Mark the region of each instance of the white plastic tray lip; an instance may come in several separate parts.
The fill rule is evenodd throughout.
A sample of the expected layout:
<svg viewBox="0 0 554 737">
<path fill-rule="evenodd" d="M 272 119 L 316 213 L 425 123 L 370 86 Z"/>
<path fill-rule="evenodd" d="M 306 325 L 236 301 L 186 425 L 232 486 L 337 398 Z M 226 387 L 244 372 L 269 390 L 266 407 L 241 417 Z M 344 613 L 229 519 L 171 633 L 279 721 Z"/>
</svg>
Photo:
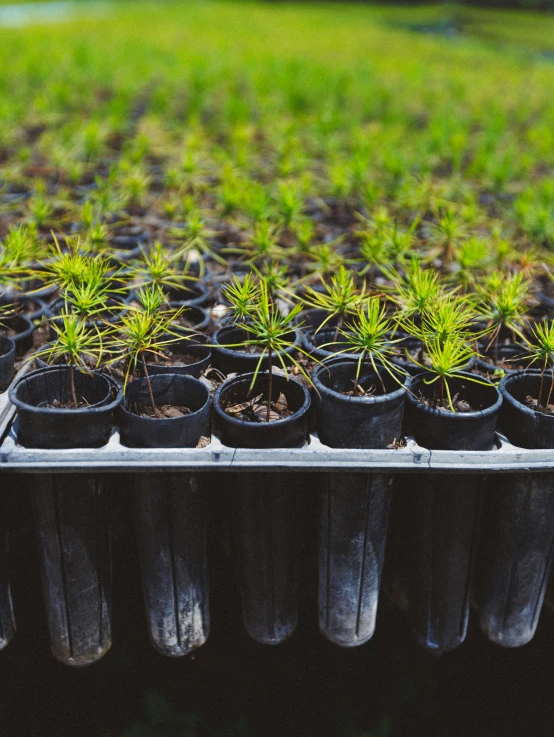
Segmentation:
<svg viewBox="0 0 554 737">
<path fill-rule="evenodd" d="M 554 470 L 554 449 L 536 450 L 523 449 L 510 444 L 507 439 L 498 433 L 495 448 L 490 451 L 445 451 L 424 449 L 408 436 L 405 446 L 397 449 L 335 449 L 322 444 L 316 434 L 311 434 L 309 441 L 304 447 L 292 449 L 263 449 L 231 448 L 222 444 L 216 435 L 212 435 L 210 444 L 203 448 L 181 449 L 139 449 L 126 447 L 121 444 L 117 427 L 113 432 L 108 444 L 99 449 L 85 449 L 53 450 L 25 448 L 17 443 L 17 417 L 6 392 L 0 395 L 0 438 L 5 438 L 0 446 L 0 472 L 168 472 L 198 471 L 209 472 L 242 471 L 259 472 L 310 472 L 373 471 L 400 473 L 442 472 L 451 473 L 535 472 Z M 29 371 L 33 363 L 32 358 L 19 369 L 16 379 Z"/>
<path fill-rule="evenodd" d="M 433 451 L 420 447 L 412 438 L 408 438 L 405 446 L 398 449 L 369 450 L 357 449 L 336 449 L 323 445 L 315 434 L 310 436 L 310 442 L 300 449 L 265 449 L 231 448 L 222 444 L 217 436 L 212 435 L 210 444 L 203 448 L 179 449 L 143 449 L 129 448 L 122 445 L 116 427 L 107 446 L 96 449 L 82 449 L 54 450 L 26 448 L 16 443 L 17 424 L 15 420 L 0 448 L 0 470 L 24 472 L 82 472 L 86 471 L 133 472 L 207 471 L 212 472 L 238 471 L 251 472 L 307 471 L 330 472 L 350 471 L 413 472 L 444 472 L 459 473 L 517 472 L 554 470 L 554 450 L 527 450 L 515 447 L 499 435 L 496 449 L 489 451 Z"/>
</svg>

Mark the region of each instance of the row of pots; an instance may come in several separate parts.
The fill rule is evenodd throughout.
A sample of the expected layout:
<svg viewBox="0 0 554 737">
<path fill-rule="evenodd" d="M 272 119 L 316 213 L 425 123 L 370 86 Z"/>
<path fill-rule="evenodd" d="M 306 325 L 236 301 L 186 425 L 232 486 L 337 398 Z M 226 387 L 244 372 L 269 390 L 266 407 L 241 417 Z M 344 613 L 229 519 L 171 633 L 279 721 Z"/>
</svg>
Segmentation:
<svg viewBox="0 0 554 737">
<path fill-rule="evenodd" d="M 460 645 L 466 632 L 480 526 L 485 528 L 478 587 L 482 627 L 495 642 L 510 646 L 525 644 L 534 634 L 552 561 L 554 530 L 554 474 L 504 474 L 491 479 L 462 474 L 403 476 L 365 472 L 329 473 L 322 469 L 319 476 L 319 627 L 330 640 L 346 647 L 364 643 L 373 635 L 394 487 L 396 512 L 408 524 L 392 526 L 402 532 L 401 546 L 411 566 L 409 601 L 417 640 L 429 650 L 444 651 Z M 334 447 L 382 448 L 401 435 L 404 404 L 408 421 L 419 443 L 432 449 L 490 450 L 493 446 L 498 414 L 508 438 L 522 447 L 554 447 L 554 418 L 532 411 L 523 404 L 526 396 L 537 392 L 538 372 L 525 372 L 506 377 L 500 389 L 459 380 L 467 392 L 478 392 L 482 411 L 449 415 L 417 400 L 420 378 L 411 383 L 411 393 L 396 387 L 387 394 L 368 398 L 345 396 L 339 390 L 352 376 L 356 361 L 339 361 L 316 370 L 316 426 L 323 442 Z M 109 521 L 102 516 L 106 495 L 105 480 L 100 476 L 44 474 L 33 480 L 41 543 L 43 581 L 53 650 L 62 661 L 78 665 L 100 657 L 109 645 L 110 590 L 106 559 L 99 552 L 109 550 Z M 133 476 L 141 564 L 152 642 L 165 655 L 181 655 L 200 645 L 208 635 L 209 621 L 205 543 L 205 475 L 171 473 Z M 277 643 L 291 635 L 296 626 L 295 500 L 304 489 L 302 475 L 267 473 L 263 469 L 234 475 L 243 615 L 247 632 L 261 643 Z M 311 394 L 299 383 L 274 376 L 274 393 L 285 393 L 293 416 L 270 424 L 246 423 L 221 412 L 221 398 L 241 399 L 251 378 L 239 375 L 220 387 L 215 403 L 218 428 L 224 444 L 237 447 L 295 447 L 306 443 Z M 31 412 L 25 427 L 25 404 L 38 399 L 31 384 L 50 376 L 49 399 L 59 394 L 66 368 L 56 366 L 22 378 L 10 394 L 18 404 L 20 439 L 25 443 L 38 417 Z M 153 426 L 203 418 L 180 445 L 190 444 L 209 431 L 209 413 L 202 408 L 184 418 L 156 420 L 134 416 L 135 437 L 161 448 L 170 436 Z M 98 412 L 112 413 L 120 400 L 119 389 L 103 376 L 112 389 L 86 410 L 52 410 L 63 417 L 56 432 L 63 436 L 70 413 L 83 413 L 79 425 Z M 201 384 L 191 377 L 161 375 L 152 377 L 157 392 Z M 76 427 L 70 435 L 74 448 L 93 435 Z M 51 445 L 54 429 L 50 422 L 39 434 Z M 144 380 L 137 380 L 137 396 L 145 398 Z M 84 574 L 79 560 L 88 561 Z"/>
</svg>

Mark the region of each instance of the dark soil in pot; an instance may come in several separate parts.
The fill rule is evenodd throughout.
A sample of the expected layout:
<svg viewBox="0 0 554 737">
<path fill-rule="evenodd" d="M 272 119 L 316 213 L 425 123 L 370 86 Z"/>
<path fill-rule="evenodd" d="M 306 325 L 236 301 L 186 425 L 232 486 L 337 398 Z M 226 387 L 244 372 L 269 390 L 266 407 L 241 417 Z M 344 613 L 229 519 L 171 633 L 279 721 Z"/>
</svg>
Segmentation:
<svg viewBox="0 0 554 737">
<path fill-rule="evenodd" d="M 500 429 L 512 443 L 520 447 L 541 449 L 554 448 L 554 388 L 549 400 L 550 389 L 552 385 L 553 373 L 549 371 L 544 372 L 541 380 L 541 371 L 537 369 L 530 369 L 525 371 L 509 374 L 501 381 L 500 390 L 504 399 L 500 420 Z M 540 407 L 537 403 L 542 389 Z"/>
<path fill-rule="evenodd" d="M 56 366 L 35 370 L 21 378 L 9 391 L 10 400 L 18 409 L 18 442 L 26 447 L 37 448 L 82 448 L 101 447 L 108 442 L 112 428 L 113 412 L 120 402 L 122 395 L 121 389 L 110 377 L 96 373 L 88 373 L 66 366 Z M 77 410 L 73 406 L 73 396 L 70 372 L 73 372 L 75 390 L 79 404 Z"/>
<path fill-rule="evenodd" d="M 268 397 L 269 373 L 259 373 L 254 386 L 251 390 L 253 374 L 239 375 L 228 380 L 219 387 L 214 396 L 215 421 L 222 443 L 231 447 L 266 448 L 274 448 L 303 447 L 307 438 L 308 411 L 310 406 L 310 393 L 303 385 L 293 379 L 287 379 L 278 373 L 272 376 L 272 409 L 277 408 L 277 412 L 271 412 L 272 421 L 267 422 L 265 407 Z M 250 403 L 254 400 L 261 410 L 255 415 L 246 408 L 238 413 L 234 410 Z M 286 415 L 279 413 L 277 405 L 282 401 L 286 409 Z"/>
<path fill-rule="evenodd" d="M 118 423 L 120 428 L 121 442 L 128 447 L 166 447 L 170 448 L 189 447 L 196 447 L 201 437 L 210 437 L 210 398 L 208 389 L 203 383 L 191 376 L 165 373 L 151 376 L 150 381 L 156 407 L 156 416 L 152 416 L 147 380 L 142 378 L 129 383 L 123 402 L 118 413 Z"/>
<path fill-rule="evenodd" d="M 9 386 L 13 378 L 15 371 L 16 346 L 13 340 L 5 337 L 0 337 L 0 392 L 4 392 Z"/>
<path fill-rule="evenodd" d="M 5 337 L 13 340 L 16 346 L 16 353 L 18 357 L 23 356 L 33 345 L 33 334 L 34 326 L 32 322 L 29 318 L 22 315 L 15 315 L 8 317 L 0 317 L 0 337 Z"/>
<path fill-rule="evenodd" d="M 191 337 L 180 340 L 175 340 L 175 336 L 167 335 L 161 339 L 172 339 L 171 343 L 166 346 L 163 351 L 163 356 L 150 356 L 146 358 L 148 374 L 153 375 L 171 373 L 185 374 L 198 378 L 209 366 L 211 359 L 211 349 L 207 344 L 207 337 L 199 335 L 189 334 Z"/>
<path fill-rule="evenodd" d="M 267 370 L 269 363 L 267 355 L 260 361 L 261 350 L 256 346 L 251 346 L 251 353 L 247 347 L 241 348 L 231 346 L 239 345 L 246 340 L 251 340 L 253 336 L 242 329 L 233 325 L 229 325 L 221 328 L 212 335 L 213 365 L 225 375 L 232 373 L 246 373 L 255 371 L 259 363 L 261 372 Z M 300 343 L 300 335 L 298 331 L 293 331 L 286 337 L 295 343 L 280 354 L 285 362 L 289 362 L 288 354 L 292 354 Z M 279 358 L 274 355 L 274 365 L 280 365 Z"/>
<path fill-rule="evenodd" d="M 331 447 L 354 448 L 385 448 L 401 436 L 403 414 L 406 391 L 404 385 L 407 381 L 407 377 L 398 376 L 397 382 L 385 368 L 380 367 L 380 377 L 369 367 L 363 364 L 357 384 L 369 393 L 364 396 L 352 396 L 352 390 L 356 382 L 358 363 L 357 359 L 337 358 L 332 363 L 319 366 L 314 370 L 313 377 L 316 393 L 316 427 L 320 440 Z"/>
</svg>

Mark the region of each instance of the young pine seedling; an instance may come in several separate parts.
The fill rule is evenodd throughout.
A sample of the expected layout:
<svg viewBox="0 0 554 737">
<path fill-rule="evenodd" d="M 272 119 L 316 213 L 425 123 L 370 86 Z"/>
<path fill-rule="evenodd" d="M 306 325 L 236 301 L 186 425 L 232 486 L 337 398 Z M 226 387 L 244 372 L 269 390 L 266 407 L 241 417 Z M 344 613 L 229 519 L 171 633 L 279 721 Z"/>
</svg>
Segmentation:
<svg viewBox="0 0 554 737">
<path fill-rule="evenodd" d="M 256 366 L 250 388 L 253 392 L 264 359 L 267 358 L 268 368 L 268 388 L 265 412 L 265 421 L 270 423 L 272 415 L 273 374 L 275 365 L 280 365 L 288 380 L 289 370 L 282 354 L 292 347 L 305 356 L 309 356 L 303 349 L 295 345 L 296 319 L 303 306 L 298 302 L 285 316 L 271 298 L 269 289 L 265 280 L 261 279 L 258 290 L 248 313 L 248 319 L 241 325 L 246 335 L 245 340 L 233 347 L 257 347 L 260 352 L 260 356 Z M 288 359 L 309 384 L 312 384 L 311 378 L 304 368 L 294 356 L 288 353 Z"/>
<path fill-rule="evenodd" d="M 113 356 L 110 363 L 123 361 L 125 368 L 123 387 L 125 392 L 130 377 L 136 373 L 140 364 L 146 381 L 152 415 L 156 416 L 156 405 L 147 366 L 147 356 L 161 357 L 165 348 L 173 342 L 188 338 L 184 335 L 175 333 L 172 329 L 172 324 L 179 311 L 163 310 L 164 294 L 160 287 L 151 285 L 137 291 L 138 305 L 122 316 L 117 330 L 111 338 L 110 347 Z"/>
<path fill-rule="evenodd" d="M 554 323 L 545 321 L 537 323 L 530 328 L 529 333 L 525 340 L 525 348 L 523 357 L 529 361 L 529 367 L 536 363 L 541 370 L 540 379 L 539 395 L 537 399 L 537 409 L 546 408 L 550 405 L 554 384 Z M 550 370 L 551 376 L 548 388 L 546 399 L 544 397 L 544 382 L 546 370 Z"/>
<path fill-rule="evenodd" d="M 383 393 L 387 392 L 379 367 L 383 367 L 395 381 L 402 385 L 401 377 L 405 377 L 405 372 L 400 368 L 394 365 L 391 360 L 395 352 L 395 345 L 399 340 L 390 338 L 396 326 L 396 320 L 387 314 L 386 307 L 377 296 L 369 296 L 363 306 L 359 306 L 355 320 L 345 324 L 344 330 L 339 331 L 347 344 L 346 348 L 338 352 L 337 355 L 352 353 L 359 354 L 356 373 L 354 390 L 362 395 L 366 393 L 359 385 L 361 371 L 364 364 L 374 372 L 380 381 Z"/>
<path fill-rule="evenodd" d="M 106 355 L 109 332 L 107 328 L 101 328 L 97 325 L 87 326 L 86 321 L 75 313 L 64 310 L 58 318 L 52 322 L 52 327 L 55 333 L 55 339 L 49 344 L 40 350 L 37 355 L 45 358 L 46 362 L 50 364 L 61 362 L 70 366 L 70 387 L 74 408 L 79 407 L 75 384 L 75 370 L 89 371 L 99 366 Z"/>
<path fill-rule="evenodd" d="M 320 331 L 331 319 L 338 318 L 333 341 L 336 342 L 339 333 L 344 324 L 345 318 L 350 314 L 355 314 L 364 299 L 364 291 L 360 292 L 356 285 L 353 275 L 348 272 L 345 267 L 341 266 L 337 274 L 332 276 L 330 282 L 326 282 L 322 277 L 321 280 L 325 290 L 320 292 L 310 287 L 306 288 L 304 301 L 311 307 L 323 310 L 327 315 L 317 330 Z"/>
</svg>

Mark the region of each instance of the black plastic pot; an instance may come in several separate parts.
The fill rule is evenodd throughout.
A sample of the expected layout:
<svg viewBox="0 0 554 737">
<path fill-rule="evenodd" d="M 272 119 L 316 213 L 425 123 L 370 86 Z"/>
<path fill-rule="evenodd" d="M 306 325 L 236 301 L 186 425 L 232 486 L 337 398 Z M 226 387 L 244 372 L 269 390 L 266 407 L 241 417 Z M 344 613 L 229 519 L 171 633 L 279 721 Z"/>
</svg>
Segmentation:
<svg viewBox="0 0 554 737">
<path fill-rule="evenodd" d="M 231 346 L 239 344 L 245 340 L 250 340 L 254 337 L 242 329 L 233 325 L 228 325 L 217 330 L 212 337 L 212 346 L 213 352 L 212 361 L 214 366 L 224 374 L 237 373 L 241 374 L 254 372 L 260 361 L 260 354 L 255 352 L 249 353 L 245 350 L 225 346 Z M 288 354 L 292 354 L 300 343 L 300 333 L 292 330 L 289 338 L 294 339 L 294 345 L 279 354 L 284 361 L 288 361 Z M 268 357 L 264 356 L 260 364 L 260 371 L 266 371 L 268 367 Z M 274 356 L 274 365 L 280 365 L 279 358 Z"/>
<path fill-rule="evenodd" d="M 191 323 L 191 328 L 184 327 L 184 329 L 191 329 L 198 333 L 204 332 L 210 326 L 210 316 L 207 309 L 199 306 L 186 306 L 180 316 Z M 178 302 L 171 302 L 169 306 L 173 309 L 179 309 L 182 305 Z M 176 320 L 174 324 L 179 327 L 179 321 Z"/>
<path fill-rule="evenodd" d="M 203 645 L 209 635 L 209 601 L 206 535 L 207 504 L 202 475 L 161 473 L 157 474 L 136 474 L 133 479 L 136 537 L 151 641 L 155 649 L 163 655 L 175 657 L 185 655 Z"/>
<path fill-rule="evenodd" d="M 150 378 L 154 399 L 158 405 L 168 405 L 187 406 L 192 413 L 181 417 L 162 419 L 140 416 L 129 409 L 135 402 L 148 406 L 149 396 L 146 378 L 142 378 L 129 383 L 123 402 L 118 410 L 118 423 L 120 430 L 122 444 L 131 447 L 160 447 L 174 448 L 195 447 L 201 436 L 210 436 L 210 398 L 208 388 L 198 380 L 186 374 L 156 374 Z"/>
<path fill-rule="evenodd" d="M 174 366 L 161 360 L 158 364 L 147 360 L 147 368 L 149 375 L 166 374 L 179 374 L 192 376 L 198 378 L 205 369 L 210 365 L 211 357 L 211 349 L 207 344 L 207 336 L 197 335 L 184 329 L 182 329 L 183 334 L 189 333 L 190 337 L 182 340 L 175 340 L 175 336 L 167 335 L 162 336 L 162 339 L 169 339 L 173 341 L 166 347 L 174 354 L 179 355 L 186 355 L 195 359 L 194 363 L 189 363 L 183 366 Z"/>
<path fill-rule="evenodd" d="M 277 374 L 273 376 L 273 401 L 278 399 L 280 392 L 285 395 L 289 409 L 294 413 L 287 418 L 268 423 L 262 422 L 258 423 L 241 420 L 226 413 L 223 408 L 228 404 L 244 402 L 249 396 L 254 397 L 259 394 L 266 396 L 268 388 L 268 373 L 259 373 L 254 388 L 250 390 L 253 374 L 242 374 L 226 381 L 217 389 L 213 400 L 216 428 L 223 444 L 232 447 L 263 448 L 287 448 L 302 447 L 307 439 L 307 417 L 310 404 L 310 394 L 304 386 L 292 379 L 287 380 L 284 376 Z"/>
<path fill-rule="evenodd" d="M 297 544 L 297 497 L 303 487 L 300 475 L 282 473 L 276 474 L 262 473 L 242 473 L 236 477 L 236 527 L 239 556 L 239 569 L 243 619 L 248 634 L 256 641 L 267 644 L 277 644 L 291 636 L 297 626 L 297 580 L 295 548 Z M 215 420 L 223 443 L 232 447 L 271 448 L 290 448 L 303 446 L 307 437 L 307 416 L 310 403 L 310 393 L 301 384 L 278 375 L 273 377 L 273 393 L 275 398 L 284 392 L 293 415 L 285 419 L 270 423 L 248 423 L 227 415 L 223 408 L 227 402 L 243 401 L 249 392 L 252 375 L 241 375 L 227 381 L 219 387 L 214 397 Z M 259 374 L 254 391 L 259 394 L 267 390 L 268 374 Z"/>
<path fill-rule="evenodd" d="M 111 645 L 111 533 L 110 494 L 106 486 L 105 475 L 71 474 L 38 474 L 33 477 L 30 490 L 34 500 L 38 535 L 43 595 L 46 607 L 52 652 L 56 658 L 67 665 L 82 666 L 95 662 L 107 652 Z"/>
<path fill-rule="evenodd" d="M 385 448 L 396 439 L 400 438 L 406 393 L 405 386 L 391 376 L 383 367 L 379 373 L 388 393 L 380 395 L 365 397 L 348 396 L 340 393 L 351 389 L 357 373 L 358 361 L 352 358 L 335 358 L 332 363 L 318 366 L 313 372 L 316 400 L 316 427 L 321 442 L 332 447 L 353 448 Z M 363 366 L 360 374 L 359 383 L 365 388 L 371 385 L 379 386 L 379 380 L 374 371 Z"/>
<path fill-rule="evenodd" d="M 527 368 L 528 363 L 521 357 L 524 352 L 524 347 L 514 344 L 508 345 L 499 345 L 497 353 L 494 348 L 488 348 L 482 352 L 482 358 L 478 358 L 475 363 L 475 368 L 482 372 L 489 374 L 490 380 L 495 381 L 494 372 L 498 369 L 506 373 L 513 373 Z M 513 368 L 508 365 L 512 363 L 516 365 Z M 495 363 L 496 353 L 498 355 L 498 359 Z M 503 377 L 499 374 L 498 381 Z"/>
<path fill-rule="evenodd" d="M 392 495 L 393 477 L 389 474 L 348 472 L 321 474 L 322 488 L 320 495 L 319 530 L 319 623 L 321 632 L 332 642 L 345 647 L 361 645 L 369 640 L 374 632 Z M 315 384 L 317 409 L 316 424 L 320 440 L 331 447 L 368 448 L 383 448 L 401 436 L 403 411 L 406 391 L 383 369 L 382 378 L 391 393 L 365 398 L 345 396 L 339 392 L 350 389 L 357 370 L 357 360 L 336 359 L 332 363 L 317 367 L 312 376 Z M 363 386 L 378 380 L 373 371 L 363 370 L 359 379 Z"/>
<path fill-rule="evenodd" d="M 33 337 L 34 325 L 30 318 L 22 315 L 15 315 L 13 316 L 0 318 L 0 328 L 10 332 L 14 330 L 14 334 L 8 337 L 16 344 L 16 355 L 19 357 L 23 356 L 33 345 Z"/>
<path fill-rule="evenodd" d="M 351 346 L 340 333 L 335 340 L 335 328 L 324 328 L 316 332 L 313 330 L 309 331 L 305 331 L 301 333 L 302 346 L 306 352 L 319 361 L 327 361 L 330 359 L 337 358 L 337 353 L 345 351 Z M 360 353 L 349 353 L 348 355 L 358 359 Z"/>
<path fill-rule="evenodd" d="M 181 305 L 192 306 L 202 306 L 206 305 L 209 299 L 209 289 L 205 282 L 201 280 L 188 279 L 184 279 L 178 287 L 170 287 L 167 291 L 171 301 Z"/>
<path fill-rule="evenodd" d="M 554 472 L 533 474 L 523 473 L 502 475 L 493 479 L 489 492 L 485 518 L 478 595 L 481 627 L 492 641 L 507 647 L 518 647 L 530 641 L 535 633 L 554 556 Z M 540 371 L 527 371 L 508 375 L 502 382 L 500 389 L 504 398 L 501 416 L 501 429 L 512 443 L 527 448 L 554 448 L 554 417 L 532 410 L 522 403 L 528 395 L 538 396 L 540 384 Z M 551 378 L 548 374 L 545 378 L 548 386 Z"/>
<path fill-rule="evenodd" d="M 477 550 L 482 501 L 487 482 L 486 476 L 458 474 L 434 474 L 429 476 L 411 475 L 397 480 L 404 516 L 411 522 L 406 527 L 408 533 L 404 542 L 409 551 L 410 610 L 416 639 L 426 649 L 436 652 L 448 651 L 460 645 L 466 637 L 472 582 Z M 424 386 L 422 374 L 414 379 L 407 395 L 406 415 L 416 441 L 425 448 L 447 450 L 489 450 L 493 447 L 498 413 L 502 402 L 500 394 L 492 384 L 480 385 L 463 378 L 451 381 L 452 394 L 462 390 L 474 405 L 482 405 L 483 409 L 478 412 L 452 414 L 431 408 L 418 400 L 419 392 L 429 395 L 433 388 Z"/>
<path fill-rule="evenodd" d="M 11 383 L 15 372 L 15 368 L 16 346 L 13 340 L 0 336 L 0 392 L 6 391 Z"/>
<path fill-rule="evenodd" d="M 24 308 L 24 316 L 32 321 L 40 318 L 47 310 L 47 304 L 42 299 L 32 296 L 10 294 L 3 293 L 5 294 L 0 294 L 0 305 L 17 305 Z"/>
<path fill-rule="evenodd" d="M 34 371 L 24 376 L 9 389 L 9 399 L 18 409 L 18 420 L 17 441 L 25 447 L 57 449 L 68 448 L 89 448 L 100 447 L 108 443 L 113 423 L 113 412 L 121 401 L 122 391 L 110 377 L 96 373 L 85 373 L 67 366 L 54 366 Z M 89 406 L 77 409 L 58 409 L 41 406 L 57 401 L 64 404 L 71 400 L 70 373 L 73 369 L 77 396 L 87 401 Z"/>
</svg>

